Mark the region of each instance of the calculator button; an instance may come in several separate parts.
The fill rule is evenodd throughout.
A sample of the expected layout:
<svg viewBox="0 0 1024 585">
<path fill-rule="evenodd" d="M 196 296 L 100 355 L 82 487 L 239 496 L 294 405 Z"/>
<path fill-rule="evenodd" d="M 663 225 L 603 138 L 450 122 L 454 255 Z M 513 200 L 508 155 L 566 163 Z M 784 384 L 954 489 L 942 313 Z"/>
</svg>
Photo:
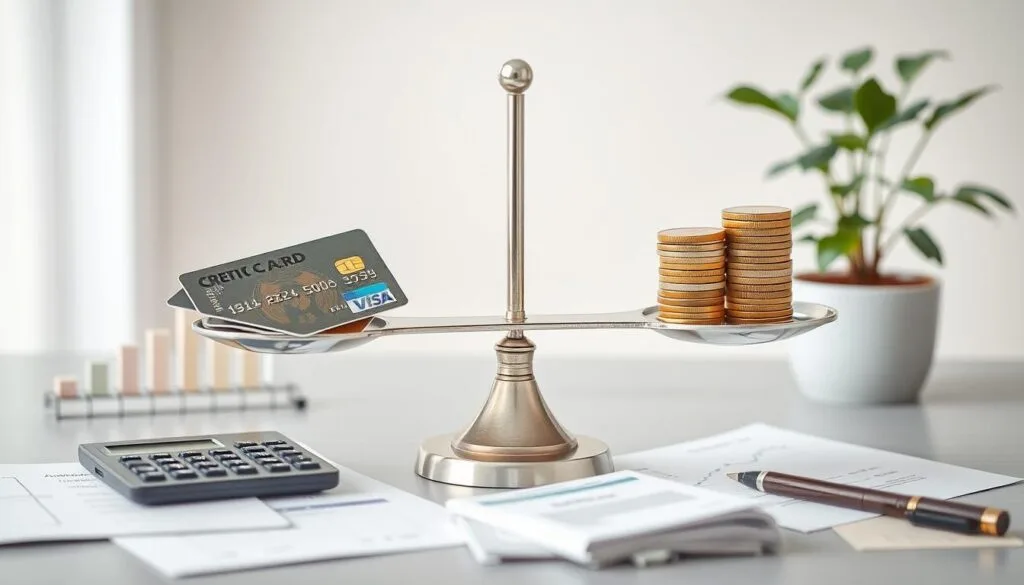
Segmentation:
<svg viewBox="0 0 1024 585">
<path fill-rule="evenodd" d="M 159 453 L 157 454 L 153 454 L 148 458 L 154 461 L 165 460 L 174 460 L 173 456 L 169 453 Z"/>
<path fill-rule="evenodd" d="M 193 450 L 189 451 L 184 451 L 179 453 L 179 457 L 186 458 L 196 456 L 203 456 L 202 452 Z"/>
<path fill-rule="evenodd" d="M 230 455 L 235 455 L 234 452 L 228 449 L 212 449 L 207 452 L 210 456 L 219 457 Z"/>
<path fill-rule="evenodd" d="M 141 456 L 137 455 L 127 455 L 119 457 L 119 462 L 125 463 L 133 461 L 141 461 Z"/>
<path fill-rule="evenodd" d="M 170 472 L 171 477 L 177 480 L 197 479 L 198 476 L 195 471 L 189 470 L 179 470 Z"/>
<path fill-rule="evenodd" d="M 286 444 L 286 442 L 282 440 L 269 440 L 271 441 L 266 441 L 262 442 L 262 445 L 267 446 L 282 445 Z"/>
<path fill-rule="evenodd" d="M 236 466 L 232 469 L 236 474 L 241 475 L 250 475 L 257 474 L 258 470 L 254 467 L 247 464 Z"/>
<path fill-rule="evenodd" d="M 197 469 L 202 470 L 217 468 L 221 468 L 217 463 L 206 461 L 208 462 L 197 462 L 192 465 Z"/>
<path fill-rule="evenodd" d="M 274 463 L 264 466 L 267 470 L 274 473 L 287 472 L 291 470 L 290 466 L 284 463 Z"/>
<path fill-rule="evenodd" d="M 219 456 L 215 458 L 222 462 L 233 461 L 241 461 L 241 457 L 237 455 L 232 453 L 233 454 L 227 455 Z"/>
<path fill-rule="evenodd" d="M 198 455 L 194 456 L 184 457 L 185 462 L 194 463 L 206 461 L 210 461 L 208 458 L 202 455 Z"/>
<path fill-rule="evenodd" d="M 241 466 L 245 466 L 249 464 L 243 460 L 237 459 L 239 460 L 232 460 L 224 461 L 223 464 L 230 468 L 235 468 Z"/>
<path fill-rule="evenodd" d="M 275 457 L 272 456 L 256 459 L 256 462 L 262 465 L 266 465 L 276 463 L 281 463 L 282 461 Z"/>
<path fill-rule="evenodd" d="M 296 457 L 292 457 L 288 459 L 290 463 L 294 464 L 313 461 L 310 457 L 306 456 L 300 456 L 302 455 Z"/>
<path fill-rule="evenodd" d="M 209 477 L 222 477 L 227 475 L 227 470 L 218 466 L 217 468 L 209 468 L 201 470 L 204 476 Z"/>
<path fill-rule="evenodd" d="M 305 470 L 313 470 L 318 469 L 321 467 L 319 463 L 310 461 L 304 461 L 302 462 L 297 462 L 293 464 L 296 469 L 304 471 Z"/>
<path fill-rule="evenodd" d="M 288 449 L 286 450 L 282 450 L 275 453 L 280 457 L 288 459 L 294 457 L 302 456 L 302 452 L 292 449 Z"/>
<path fill-rule="evenodd" d="M 162 464 L 163 469 L 167 471 L 175 471 L 189 469 L 186 465 L 179 463 L 175 462 L 171 463 Z"/>
<path fill-rule="evenodd" d="M 281 445 L 275 445 L 270 448 L 274 451 L 292 450 L 292 446 L 285 444 Z"/>
<path fill-rule="evenodd" d="M 165 481 L 166 477 L 163 473 L 157 472 L 149 472 L 140 474 L 140 479 L 144 482 L 156 482 Z"/>
<path fill-rule="evenodd" d="M 152 472 L 160 472 L 156 466 L 148 464 L 143 464 L 141 465 L 136 465 L 129 468 L 136 474 L 142 474 Z"/>
<path fill-rule="evenodd" d="M 250 441 L 239 441 L 234 443 L 235 448 L 239 448 L 252 447 L 257 445 L 257 443 Z"/>
<path fill-rule="evenodd" d="M 240 449 L 245 453 L 249 453 L 264 452 L 267 450 L 263 446 L 255 445 L 243 447 Z"/>
</svg>

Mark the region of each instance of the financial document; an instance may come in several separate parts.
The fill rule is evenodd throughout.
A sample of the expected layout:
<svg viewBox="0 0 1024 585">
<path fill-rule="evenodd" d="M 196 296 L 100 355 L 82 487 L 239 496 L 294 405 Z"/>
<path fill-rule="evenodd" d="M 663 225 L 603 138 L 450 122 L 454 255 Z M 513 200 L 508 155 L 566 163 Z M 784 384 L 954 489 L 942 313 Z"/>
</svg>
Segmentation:
<svg viewBox="0 0 1024 585">
<path fill-rule="evenodd" d="M 365 556 L 462 545 L 462 536 L 441 506 L 334 464 L 340 470 L 340 486 L 331 491 L 309 496 L 269 499 L 263 500 L 293 524 L 292 529 L 217 535 L 202 535 L 175 537 L 144 537 L 115 539 L 115 543 L 170 577 L 178 577 L 223 572 L 320 560 Z"/>
<path fill-rule="evenodd" d="M 816 437 L 761 424 L 754 424 L 742 428 L 702 439 L 615 457 L 616 468 L 633 470 L 753 500 L 773 516 L 780 526 L 803 532 L 811 532 L 877 516 L 876 514 L 805 502 L 758 492 L 726 477 L 725 473 L 758 470 L 777 471 L 840 483 L 901 493 L 947 499 L 1015 483 L 1021 479 Z"/>
<path fill-rule="evenodd" d="M 43 541 L 100 539 L 123 535 L 181 533 L 279 528 L 289 527 L 287 520 L 256 498 L 160 506 L 144 506 L 131 502 L 100 481 L 78 463 L 16 465 L 0 463 L 0 545 Z"/>
</svg>

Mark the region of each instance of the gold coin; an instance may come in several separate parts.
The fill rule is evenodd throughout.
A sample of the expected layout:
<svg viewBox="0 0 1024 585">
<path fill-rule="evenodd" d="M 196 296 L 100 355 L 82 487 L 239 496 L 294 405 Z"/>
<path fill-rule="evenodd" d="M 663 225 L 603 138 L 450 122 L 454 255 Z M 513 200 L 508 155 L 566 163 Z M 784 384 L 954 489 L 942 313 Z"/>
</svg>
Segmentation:
<svg viewBox="0 0 1024 585">
<path fill-rule="evenodd" d="M 756 229 L 728 228 L 726 231 L 729 237 L 779 237 L 784 236 L 791 237 L 792 233 L 790 226 L 776 228 Z"/>
<path fill-rule="evenodd" d="M 742 261 L 729 262 L 728 265 L 729 270 L 775 270 L 792 269 L 792 261 L 788 258 L 785 260 L 773 263 L 749 263 Z"/>
<path fill-rule="evenodd" d="M 727 315 L 731 318 L 758 319 L 764 319 L 786 317 L 792 317 L 793 313 L 793 309 L 791 307 L 783 310 L 773 311 L 742 311 L 731 309 L 727 310 Z"/>
<path fill-rule="evenodd" d="M 749 249 L 772 249 L 792 246 L 792 237 L 791 233 L 786 233 L 781 235 L 742 236 L 737 234 L 727 234 L 728 247 L 731 249 L 735 247 L 741 247 Z M 780 246 L 783 242 L 786 246 Z"/>
<path fill-rule="evenodd" d="M 727 258 L 727 263 L 731 265 L 734 264 L 744 264 L 767 265 L 786 262 L 791 260 L 790 255 L 758 256 L 737 256 L 729 255 Z"/>
<path fill-rule="evenodd" d="M 760 230 L 783 228 L 791 228 L 791 222 L 789 219 L 772 221 L 755 221 L 737 220 L 723 219 L 723 227 L 727 229 L 737 229 Z"/>
<path fill-rule="evenodd" d="M 731 284 L 765 285 L 791 283 L 792 279 L 792 275 L 785 275 L 787 276 L 765 277 L 766 278 L 743 276 L 729 276 L 727 281 Z"/>
<path fill-rule="evenodd" d="M 713 306 L 724 307 L 724 297 L 719 296 L 699 298 L 675 298 L 659 295 L 656 302 L 661 305 L 676 307 L 709 307 Z"/>
<path fill-rule="evenodd" d="M 725 272 L 724 266 L 723 268 L 703 270 L 681 270 L 665 268 L 659 268 L 659 275 L 679 278 L 692 277 L 719 276 L 724 276 Z"/>
<path fill-rule="evenodd" d="M 699 262 L 677 261 L 680 259 L 675 259 L 668 261 L 663 258 L 659 264 L 659 269 L 678 270 L 712 270 L 726 267 L 724 258 L 720 260 L 711 262 Z"/>
<path fill-rule="evenodd" d="M 725 250 L 723 249 L 699 252 L 677 252 L 658 250 L 658 257 L 673 258 L 696 259 L 714 258 L 725 257 Z"/>
<path fill-rule="evenodd" d="M 788 317 L 770 318 L 763 319 L 732 317 L 727 317 L 726 323 L 730 325 L 755 325 L 778 324 L 792 322 L 792 316 Z"/>
<path fill-rule="evenodd" d="M 724 307 L 708 306 L 710 307 L 683 307 L 668 305 L 659 305 L 659 314 L 671 317 L 682 318 L 711 318 L 724 316 L 725 312 Z"/>
<path fill-rule="evenodd" d="M 792 247 L 788 245 L 777 248 L 764 248 L 752 246 L 741 246 L 737 247 L 730 247 L 727 251 L 727 256 L 746 257 L 754 257 L 752 258 L 785 256 L 788 261 Z"/>
<path fill-rule="evenodd" d="M 664 317 L 659 315 L 658 319 L 663 322 L 675 324 L 694 325 L 722 325 L 722 318 L 708 319 L 686 319 L 670 317 Z"/>
<path fill-rule="evenodd" d="M 742 304 L 730 301 L 727 308 L 731 311 L 755 312 L 764 311 L 781 311 L 791 309 L 792 305 L 789 303 L 776 303 L 773 299 L 771 304 Z"/>
<path fill-rule="evenodd" d="M 744 205 L 730 207 L 723 209 L 721 215 L 723 219 L 738 220 L 748 220 L 765 221 L 775 220 L 790 219 L 792 214 L 790 209 L 782 206 L 764 205 Z"/>
<path fill-rule="evenodd" d="M 662 243 L 667 243 L 690 244 L 721 241 L 725 239 L 725 232 L 722 228 L 710 227 L 685 227 L 668 229 L 658 232 L 658 241 Z"/>
<path fill-rule="evenodd" d="M 717 291 L 725 289 L 725 280 L 719 282 L 709 283 L 686 284 L 680 283 L 669 283 L 661 282 L 660 289 L 664 291 L 691 292 Z"/>
<path fill-rule="evenodd" d="M 720 289 L 701 291 L 681 291 L 658 288 L 659 299 L 663 298 L 683 300 L 700 299 L 724 299 L 725 289 Z"/>
<path fill-rule="evenodd" d="M 764 278 L 787 277 L 792 277 L 792 269 L 764 270 L 744 270 L 734 269 L 730 266 L 728 273 L 730 280 L 737 278 Z"/>
<path fill-rule="evenodd" d="M 725 245 L 724 241 L 719 241 L 706 244 L 675 244 L 657 243 L 657 250 L 669 252 L 707 252 L 720 250 L 724 249 Z"/>
<path fill-rule="evenodd" d="M 751 284 L 729 283 L 729 294 L 738 293 L 763 293 L 783 291 L 791 291 L 792 287 L 792 282 L 784 282 L 786 283 L 766 284 Z"/>
<path fill-rule="evenodd" d="M 793 294 L 789 291 L 774 291 L 765 293 L 737 292 L 730 290 L 728 295 L 726 295 L 725 300 L 730 303 L 735 304 L 788 304 L 793 303 Z"/>
<path fill-rule="evenodd" d="M 724 283 L 725 279 L 724 275 L 701 276 L 688 276 L 680 277 L 660 275 L 658 280 L 662 283 L 681 284 L 699 284 Z"/>
</svg>

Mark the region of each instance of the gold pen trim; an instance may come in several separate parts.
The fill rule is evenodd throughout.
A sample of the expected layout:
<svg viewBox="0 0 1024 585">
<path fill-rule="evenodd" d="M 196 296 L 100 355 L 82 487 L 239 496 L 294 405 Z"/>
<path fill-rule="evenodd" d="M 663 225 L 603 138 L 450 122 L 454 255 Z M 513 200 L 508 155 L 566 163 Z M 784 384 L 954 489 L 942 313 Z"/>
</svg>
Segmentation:
<svg viewBox="0 0 1024 585">
<path fill-rule="evenodd" d="M 918 504 L 922 496 L 912 496 L 907 502 L 906 507 L 906 511 L 911 512 L 915 511 Z"/>
<path fill-rule="evenodd" d="M 994 536 L 999 536 L 997 526 L 999 517 L 1002 511 L 1000 509 L 992 508 L 985 508 L 980 519 L 979 526 L 982 533 Z"/>
</svg>

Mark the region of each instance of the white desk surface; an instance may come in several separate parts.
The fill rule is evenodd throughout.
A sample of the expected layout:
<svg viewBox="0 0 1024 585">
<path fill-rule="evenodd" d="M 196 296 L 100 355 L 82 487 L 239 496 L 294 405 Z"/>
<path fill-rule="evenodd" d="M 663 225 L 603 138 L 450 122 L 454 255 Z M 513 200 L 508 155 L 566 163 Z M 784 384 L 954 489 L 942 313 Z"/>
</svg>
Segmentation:
<svg viewBox="0 0 1024 585">
<path fill-rule="evenodd" d="M 732 360 L 727 349 L 717 361 L 672 361 L 554 358 L 545 355 L 541 342 L 536 364 L 539 382 L 555 414 L 572 431 L 599 437 L 620 453 L 691 439 L 758 421 L 836 439 L 1016 476 L 1024 476 L 1024 363 L 941 363 L 935 368 L 922 404 L 879 407 L 835 407 L 810 403 L 798 395 L 784 362 Z M 54 374 L 81 371 L 81 359 L 0 356 L 0 463 L 58 462 L 75 460 L 77 443 L 158 436 L 275 429 L 304 442 L 341 464 L 437 502 L 472 490 L 427 482 L 412 472 L 416 448 L 422 437 L 457 430 L 469 422 L 485 399 L 495 369 L 492 356 L 430 360 L 428 355 L 369 356 L 356 353 L 278 358 L 277 381 L 296 381 L 311 400 L 307 411 L 280 410 L 55 421 L 40 397 Z M 481 568 L 460 548 L 403 555 L 326 562 L 188 579 L 189 585 L 414 584 L 420 583 L 467 584 L 580 583 L 689 585 L 731 583 L 833 585 L 875 583 L 1024 583 L 1024 549 L 927 551 L 856 553 L 831 531 L 808 535 L 786 532 L 783 552 L 776 557 L 700 560 L 646 570 L 624 567 L 595 572 L 556 562 Z M 162 583 L 164 579 L 135 558 L 106 542 L 0 547 L 0 582 L 20 585 L 39 583 Z M 1010 510 L 1015 521 L 1010 532 L 1024 535 L 1024 484 L 965 498 Z"/>
</svg>

